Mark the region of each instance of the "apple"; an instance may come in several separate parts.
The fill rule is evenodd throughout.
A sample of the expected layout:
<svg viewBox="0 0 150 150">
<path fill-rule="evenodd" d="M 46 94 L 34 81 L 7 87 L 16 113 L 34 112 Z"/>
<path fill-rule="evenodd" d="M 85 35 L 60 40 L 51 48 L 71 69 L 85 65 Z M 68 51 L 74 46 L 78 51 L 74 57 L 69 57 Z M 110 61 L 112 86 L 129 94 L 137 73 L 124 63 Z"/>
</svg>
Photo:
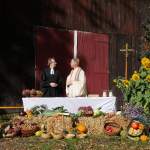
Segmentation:
<svg viewBox="0 0 150 150">
<path fill-rule="evenodd" d="M 138 128 L 139 130 L 139 123 L 137 122 L 132 122 L 131 126 L 132 128 L 137 130 Z"/>
</svg>

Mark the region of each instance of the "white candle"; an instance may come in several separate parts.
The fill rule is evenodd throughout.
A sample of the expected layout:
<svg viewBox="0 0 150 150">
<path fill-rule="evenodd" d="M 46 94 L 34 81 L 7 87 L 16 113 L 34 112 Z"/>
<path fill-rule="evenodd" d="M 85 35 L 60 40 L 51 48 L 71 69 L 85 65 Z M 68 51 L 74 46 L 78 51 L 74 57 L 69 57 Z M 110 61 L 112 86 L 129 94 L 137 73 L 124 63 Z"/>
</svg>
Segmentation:
<svg viewBox="0 0 150 150">
<path fill-rule="evenodd" d="M 75 30 L 74 33 L 74 58 L 77 58 L 77 30 Z"/>
</svg>

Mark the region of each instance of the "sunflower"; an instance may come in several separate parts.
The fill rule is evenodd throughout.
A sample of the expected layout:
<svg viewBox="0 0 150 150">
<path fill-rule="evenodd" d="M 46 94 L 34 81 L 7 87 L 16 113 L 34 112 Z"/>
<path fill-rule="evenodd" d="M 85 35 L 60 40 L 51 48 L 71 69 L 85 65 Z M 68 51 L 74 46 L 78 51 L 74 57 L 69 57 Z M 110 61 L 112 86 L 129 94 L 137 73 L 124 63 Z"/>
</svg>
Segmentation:
<svg viewBox="0 0 150 150">
<path fill-rule="evenodd" d="M 145 67 L 146 69 L 150 69 L 150 60 L 146 62 Z"/>
<path fill-rule="evenodd" d="M 149 69 L 150 67 L 150 59 L 146 57 L 143 57 L 141 61 L 141 64 L 145 67 L 143 68 Z"/>
<path fill-rule="evenodd" d="M 127 80 L 122 80 L 123 83 L 127 88 L 129 84 L 129 81 Z"/>
<path fill-rule="evenodd" d="M 113 82 L 116 83 L 117 82 L 116 79 L 113 79 Z"/>
<path fill-rule="evenodd" d="M 146 79 L 149 83 L 150 81 L 150 75 L 147 75 Z"/>
<path fill-rule="evenodd" d="M 141 60 L 141 64 L 144 65 L 145 65 L 146 62 L 150 60 L 146 57 L 143 57 Z"/>
<path fill-rule="evenodd" d="M 140 79 L 140 78 L 139 74 L 135 71 L 134 74 L 133 74 L 131 79 L 135 81 Z"/>
</svg>

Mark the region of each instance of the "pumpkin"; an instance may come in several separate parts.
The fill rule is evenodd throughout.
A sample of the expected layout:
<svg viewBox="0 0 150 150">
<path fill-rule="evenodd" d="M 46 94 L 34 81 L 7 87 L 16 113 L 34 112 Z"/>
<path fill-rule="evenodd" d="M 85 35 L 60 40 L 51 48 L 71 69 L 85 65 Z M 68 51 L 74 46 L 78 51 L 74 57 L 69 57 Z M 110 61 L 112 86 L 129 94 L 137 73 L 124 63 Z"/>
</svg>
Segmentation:
<svg viewBox="0 0 150 150">
<path fill-rule="evenodd" d="M 86 133 L 87 131 L 87 129 L 85 125 L 81 123 L 79 123 L 79 125 L 78 123 L 76 127 L 77 131 L 79 131 L 81 133 Z"/>
<path fill-rule="evenodd" d="M 149 137 L 145 135 L 141 135 L 140 138 L 141 141 L 144 142 L 148 141 L 149 139 Z"/>
</svg>

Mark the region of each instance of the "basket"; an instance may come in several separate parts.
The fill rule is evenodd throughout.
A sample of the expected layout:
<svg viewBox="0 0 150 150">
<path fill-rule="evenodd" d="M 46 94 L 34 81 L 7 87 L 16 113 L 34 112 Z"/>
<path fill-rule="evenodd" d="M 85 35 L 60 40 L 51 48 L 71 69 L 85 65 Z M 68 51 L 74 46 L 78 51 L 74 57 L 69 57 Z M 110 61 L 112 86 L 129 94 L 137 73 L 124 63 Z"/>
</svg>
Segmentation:
<svg viewBox="0 0 150 150">
<path fill-rule="evenodd" d="M 104 133 L 110 136 L 117 135 L 119 134 L 121 130 L 121 126 L 117 123 L 116 122 L 108 121 L 109 122 L 106 121 L 104 125 Z"/>
<path fill-rule="evenodd" d="M 32 128 L 32 129 L 27 130 L 21 129 L 21 136 L 26 137 L 33 136 L 34 135 L 36 131 L 40 130 L 40 128 L 39 127 L 34 125 Z"/>
<path fill-rule="evenodd" d="M 132 129 L 132 135 L 130 132 L 131 125 L 133 122 L 142 123 L 140 121 L 136 120 L 131 120 L 131 121 L 127 129 L 128 133 L 129 136 L 132 137 L 138 137 L 143 134 L 143 133 L 145 129 L 144 128 L 142 129 Z"/>
</svg>

